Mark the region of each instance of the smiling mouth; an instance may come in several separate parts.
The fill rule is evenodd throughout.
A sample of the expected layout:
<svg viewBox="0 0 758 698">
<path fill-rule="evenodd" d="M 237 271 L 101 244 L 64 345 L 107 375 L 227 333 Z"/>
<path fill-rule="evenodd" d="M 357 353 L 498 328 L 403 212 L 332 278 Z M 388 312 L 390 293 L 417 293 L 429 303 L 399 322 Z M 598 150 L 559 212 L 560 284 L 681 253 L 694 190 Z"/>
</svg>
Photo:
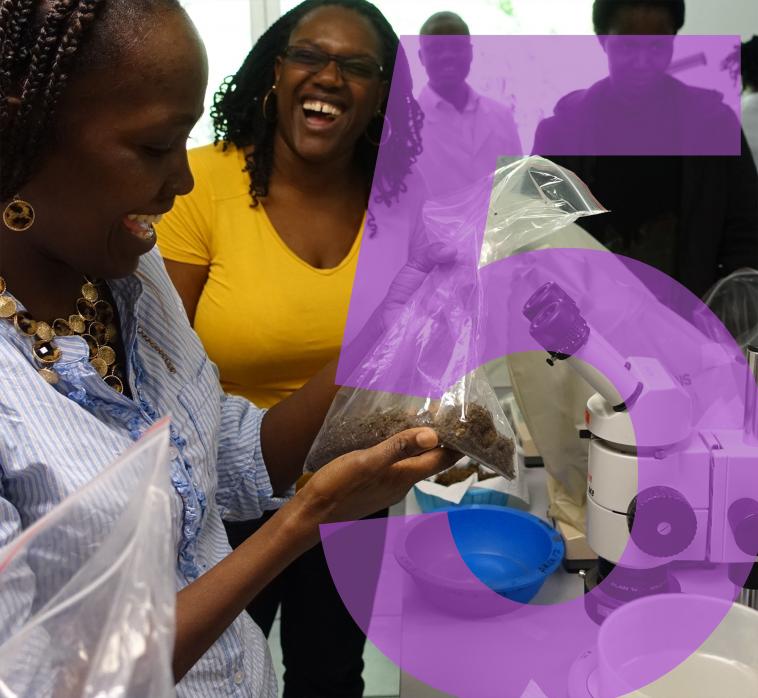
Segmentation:
<svg viewBox="0 0 758 698">
<path fill-rule="evenodd" d="M 156 234 L 153 226 L 161 220 L 162 215 L 147 215 L 129 214 L 123 218 L 122 222 L 125 228 L 136 237 L 142 240 L 148 241 L 154 239 Z"/>
<path fill-rule="evenodd" d="M 305 99 L 302 104 L 302 109 L 307 123 L 316 126 L 323 126 L 328 125 L 336 121 L 344 112 L 343 108 L 334 104 L 320 100 L 310 99 Z"/>
</svg>

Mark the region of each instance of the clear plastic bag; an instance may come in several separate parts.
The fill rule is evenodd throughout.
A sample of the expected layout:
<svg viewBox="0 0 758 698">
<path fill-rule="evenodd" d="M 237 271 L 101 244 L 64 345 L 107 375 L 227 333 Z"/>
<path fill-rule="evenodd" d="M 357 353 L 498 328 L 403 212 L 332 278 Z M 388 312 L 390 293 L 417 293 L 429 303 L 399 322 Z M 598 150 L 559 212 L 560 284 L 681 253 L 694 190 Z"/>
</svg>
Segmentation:
<svg viewBox="0 0 758 698">
<path fill-rule="evenodd" d="M 499 168 L 494 177 L 480 181 L 455 195 L 425 202 L 423 213 L 424 226 L 410 245 L 411 257 L 423 255 L 423 250 L 442 247 L 455 250 L 455 263 L 433 266 L 378 341 L 350 368 L 348 384 L 339 390 L 306 461 L 306 470 L 313 471 L 346 452 L 370 447 L 404 429 L 419 426 L 433 426 L 444 446 L 454 449 L 511 480 L 517 472 L 514 431 L 482 369 L 469 370 L 482 350 L 480 324 L 485 316 L 485 300 L 479 277 L 480 268 L 526 243 L 545 236 L 581 216 L 603 211 L 578 177 L 541 157 L 529 157 Z M 388 384 L 408 386 L 408 394 L 399 394 L 382 388 Z M 491 214 L 483 242 L 484 212 Z"/>
<path fill-rule="evenodd" d="M 758 271 L 748 268 L 744 268 L 734 272 L 716 283 L 706 295 L 704 299 L 705 303 L 721 321 L 744 352 L 748 346 L 758 344 Z"/>
<path fill-rule="evenodd" d="M 84 489 L 68 498 L 0 551 L 0 697 L 13 698 L 144 696 L 159 698 L 176 695 L 171 664 L 174 643 L 175 565 L 176 553 L 172 538 L 171 489 L 168 472 L 168 422 L 158 425 Z"/>
<path fill-rule="evenodd" d="M 492 390 L 478 370 L 464 377 L 439 399 L 417 397 L 346 387 L 340 388 L 306 462 L 306 469 L 316 470 L 332 460 L 350 451 L 368 448 L 403 430 L 423 426 L 433 427 L 444 445 L 472 458 L 508 478 L 514 478 L 516 467 L 513 432 Z"/>
<path fill-rule="evenodd" d="M 496 171 L 489 206 L 489 215 L 486 235 L 481 248 L 480 267 L 512 255 L 524 249 L 533 249 L 553 233 L 573 223 L 580 217 L 605 213 L 606 209 L 596 200 L 586 185 L 573 173 L 544 158 L 533 156 L 507 164 Z"/>
</svg>

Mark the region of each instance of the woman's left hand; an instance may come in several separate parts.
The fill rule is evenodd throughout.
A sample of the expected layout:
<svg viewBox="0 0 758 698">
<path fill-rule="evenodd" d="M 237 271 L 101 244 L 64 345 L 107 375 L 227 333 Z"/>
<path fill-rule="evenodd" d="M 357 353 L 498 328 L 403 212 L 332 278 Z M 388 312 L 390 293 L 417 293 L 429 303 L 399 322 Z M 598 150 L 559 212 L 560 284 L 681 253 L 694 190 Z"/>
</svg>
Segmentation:
<svg viewBox="0 0 758 698">
<path fill-rule="evenodd" d="M 300 506 L 299 517 L 305 531 L 310 524 L 312 531 L 317 532 L 319 524 L 338 521 L 357 520 L 392 505 L 401 500 L 415 483 L 447 469 L 461 458 L 461 454 L 453 450 L 440 448 L 437 434 L 432 429 L 424 427 L 403 431 L 369 449 L 347 453 L 322 467 L 296 495 L 291 504 Z"/>
</svg>

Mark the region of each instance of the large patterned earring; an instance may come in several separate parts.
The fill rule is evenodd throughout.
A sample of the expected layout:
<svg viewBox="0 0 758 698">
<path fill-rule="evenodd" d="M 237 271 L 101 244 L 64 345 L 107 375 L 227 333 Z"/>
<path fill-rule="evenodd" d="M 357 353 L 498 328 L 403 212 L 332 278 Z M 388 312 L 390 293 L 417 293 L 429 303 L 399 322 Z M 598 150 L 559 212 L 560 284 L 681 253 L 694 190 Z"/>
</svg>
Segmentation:
<svg viewBox="0 0 758 698">
<path fill-rule="evenodd" d="M 28 202 L 16 195 L 6 207 L 3 212 L 3 223 L 9 229 L 15 232 L 24 232 L 30 229 L 33 225 L 35 221 L 35 212 L 33 206 Z"/>
</svg>

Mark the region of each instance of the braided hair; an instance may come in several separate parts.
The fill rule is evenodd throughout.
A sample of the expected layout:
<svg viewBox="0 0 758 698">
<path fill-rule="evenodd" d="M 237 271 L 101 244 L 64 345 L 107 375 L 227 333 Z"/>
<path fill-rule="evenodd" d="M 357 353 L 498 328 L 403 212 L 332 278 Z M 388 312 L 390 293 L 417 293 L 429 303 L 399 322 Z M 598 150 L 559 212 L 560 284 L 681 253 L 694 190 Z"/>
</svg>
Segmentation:
<svg viewBox="0 0 758 698">
<path fill-rule="evenodd" d="M 98 66 L 113 58 L 123 43 L 115 40 L 123 26 L 131 26 L 162 8 L 180 8 L 178 0 L 0 0 L 0 201 L 8 200 L 22 188 L 33 175 L 43 153 L 50 144 L 56 109 L 72 75 L 82 66 Z M 97 17 L 97 31 L 89 32 Z M 17 100 L 18 104 L 13 110 L 10 105 Z"/>
<path fill-rule="evenodd" d="M 250 177 L 250 193 L 253 207 L 257 206 L 260 198 L 267 196 L 273 164 L 273 149 L 276 124 L 274 99 L 269 101 L 263 114 L 264 99 L 274 81 L 274 64 L 286 47 L 292 32 L 303 17 L 315 9 L 326 6 L 337 6 L 353 10 L 369 20 L 380 38 L 382 53 L 381 61 L 386 72 L 393 76 L 393 93 L 401 95 L 403 108 L 392 112 L 403 112 L 402 123 L 391 123 L 391 136 L 381 145 L 386 172 L 391 173 L 380 182 L 373 182 L 376 202 L 390 205 L 406 188 L 405 179 L 421 150 L 422 111 L 412 94 L 412 82 L 409 67 L 398 38 L 388 21 L 374 5 L 364 0 L 306 0 L 274 23 L 259 39 L 236 74 L 226 79 L 215 96 L 211 114 L 214 123 L 215 143 L 222 142 L 225 151 L 231 143 L 239 149 L 252 146 L 250 154 L 246 156 L 246 170 Z M 365 178 L 368 203 L 379 147 L 362 137 L 356 144 L 355 157 Z M 378 142 L 384 120 L 380 118 L 370 122 L 367 132 L 373 142 Z M 370 215 L 368 224 L 373 236 L 377 229 Z M 385 112 L 387 105 L 386 99 L 380 111 Z"/>
</svg>

